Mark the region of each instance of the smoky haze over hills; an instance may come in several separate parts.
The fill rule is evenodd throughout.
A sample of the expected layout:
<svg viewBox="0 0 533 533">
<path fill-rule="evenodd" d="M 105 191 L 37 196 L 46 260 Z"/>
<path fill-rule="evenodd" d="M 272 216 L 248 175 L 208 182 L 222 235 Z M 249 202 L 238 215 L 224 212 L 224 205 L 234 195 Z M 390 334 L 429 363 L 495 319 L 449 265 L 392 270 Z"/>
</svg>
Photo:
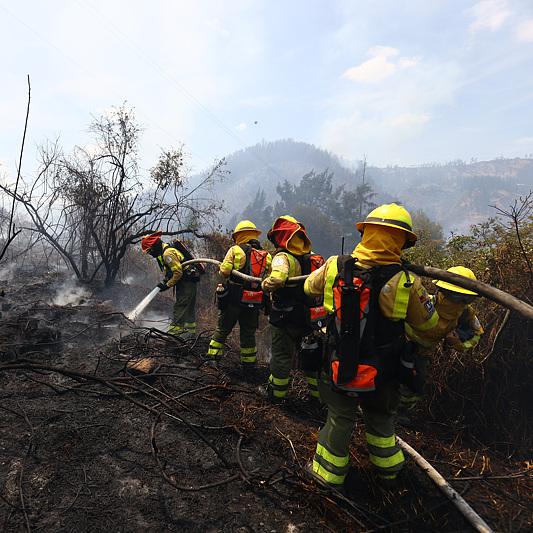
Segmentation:
<svg viewBox="0 0 533 533">
<path fill-rule="evenodd" d="M 533 158 L 466 162 L 454 161 L 444 164 L 429 164 L 407 167 L 373 167 L 370 160 L 366 170 L 366 180 L 376 192 L 375 202 L 398 200 L 411 209 L 421 209 L 432 219 L 442 225 L 446 234 L 452 232 L 466 232 L 471 225 L 483 221 L 496 213 L 490 205 L 506 207 L 516 198 L 533 188 Z M 216 184 L 215 195 L 224 200 L 227 211 L 221 218 L 223 225 L 230 227 L 252 201 L 259 190 L 264 190 L 267 205 L 274 205 L 279 198 L 275 187 L 285 180 L 296 185 L 304 175 L 312 171 L 319 173 L 327 169 L 333 174 L 334 186 L 344 185 L 346 189 L 354 189 L 362 182 L 362 163 L 351 165 L 334 154 L 307 143 L 290 140 L 279 140 L 272 142 L 263 142 L 234 153 L 227 157 L 227 169 L 231 172 L 222 183 Z"/>
</svg>

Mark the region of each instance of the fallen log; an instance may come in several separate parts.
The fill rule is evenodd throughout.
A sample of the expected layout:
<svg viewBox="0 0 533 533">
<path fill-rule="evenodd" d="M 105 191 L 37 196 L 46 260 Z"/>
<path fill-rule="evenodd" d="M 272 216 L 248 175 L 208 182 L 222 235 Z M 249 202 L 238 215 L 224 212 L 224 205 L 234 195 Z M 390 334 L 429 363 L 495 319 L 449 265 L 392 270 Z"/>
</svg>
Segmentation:
<svg viewBox="0 0 533 533">
<path fill-rule="evenodd" d="M 482 296 L 508 309 L 515 311 L 529 319 L 533 320 L 533 306 L 532 306 L 510 294 L 478 280 L 473 280 L 454 273 L 433 267 L 410 264 L 406 264 L 407 269 L 420 276 L 446 281 L 477 293 Z"/>
<path fill-rule="evenodd" d="M 464 288 L 471 290 L 488 299 L 506 308 L 516 312 L 533 321 L 533 306 L 519 299 L 512 295 L 478 280 L 473 280 L 457 274 L 433 267 L 410 264 L 405 264 L 405 267 L 410 271 L 420 276 L 449 282 Z M 198 263 L 206 263 L 218 266 L 222 263 L 213 259 L 205 258 L 200 258 L 184 262 L 182 266 Z M 260 283 L 262 279 L 250 276 L 234 270 L 231 275 L 245 281 L 256 283 Z M 303 283 L 308 276 L 296 276 L 288 279 L 288 283 L 293 284 Z"/>
</svg>

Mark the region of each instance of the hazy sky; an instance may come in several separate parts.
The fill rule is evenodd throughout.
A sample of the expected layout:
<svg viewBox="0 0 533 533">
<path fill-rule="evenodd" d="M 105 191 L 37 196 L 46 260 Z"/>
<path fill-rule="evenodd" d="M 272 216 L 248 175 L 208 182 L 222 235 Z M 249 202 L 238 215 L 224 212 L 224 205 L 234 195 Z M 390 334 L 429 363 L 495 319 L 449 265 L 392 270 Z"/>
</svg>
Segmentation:
<svg viewBox="0 0 533 533">
<path fill-rule="evenodd" d="M 25 171 L 34 167 L 34 146 L 59 134 L 65 147 L 90 142 L 86 129 L 91 116 L 125 100 L 135 108 L 144 129 L 142 152 L 144 166 L 151 166 L 160 148 L 185 143 L 195 168 L 202 168 L 214 159 L 264 139 L 290 138 L 311 142 L 354 160 L 366 153 L 370 164 L 409 164 L 456 159 L 511 157 L 533 152 L 533 0 L 283 0 L 128 0 L 82 0 L 14 1 L 0 0 L 1 97 L 0 102 L 0 174 L 14 174 L 26 106 L 26 74 L 31 74 L 32 100 Z"/>
</svg>

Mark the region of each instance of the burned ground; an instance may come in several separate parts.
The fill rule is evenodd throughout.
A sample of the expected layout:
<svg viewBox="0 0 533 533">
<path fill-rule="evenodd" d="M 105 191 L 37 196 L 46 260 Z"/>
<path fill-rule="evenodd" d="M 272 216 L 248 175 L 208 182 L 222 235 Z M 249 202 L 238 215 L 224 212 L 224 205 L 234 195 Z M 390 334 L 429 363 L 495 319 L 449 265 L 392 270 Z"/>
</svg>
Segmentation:
<svg viewBox="0 0 533 533">
<path fill-rule="evenodd" d="M 118 291 L 85 296 L 68 305 L 54 305 L 54 294 L 63 281 L 57 276 L 45 276 L 10 288 L 0 329 L 0 530 L 5 531 L 232 531 L 236 532 L 335 531 L 466 531 L 470 527 L 413 462 L 409 461 L 397 489 L 381 491 L 373 480 L 366 455 L 362 423 L 356 424 L 347 496 L 323 490 L 304 476 L 303 467 L 310 459 L 325 412 L 306 403 L 304 382 L 296 378 L 285 406 L 273 406 L 264 401 L 256 388 L 267 376 L 266 360 L 249 376 L 238 369 L 236 350 L 230 351 L 217 369 L 203 366 L 209 331 L 202 332 L 195 341 L 185 344 L 153 328 L 133 328 L 108 302 L 118 300 Z M 422 412 L 398 432 L 437 468 L 496 531 L 529 531 L 533 526 L 533 503 L 530 465 L 521 458 L 510 458 L 462 435 L 452 412 L 447 423 L 433 421 Z M 127 362 L 149 356 L 155 365 L 149 379 L 126 373 Z M 134 290 L 119 293 L 125 309 L 132 306 L 144 293 Z"/>
</svg>

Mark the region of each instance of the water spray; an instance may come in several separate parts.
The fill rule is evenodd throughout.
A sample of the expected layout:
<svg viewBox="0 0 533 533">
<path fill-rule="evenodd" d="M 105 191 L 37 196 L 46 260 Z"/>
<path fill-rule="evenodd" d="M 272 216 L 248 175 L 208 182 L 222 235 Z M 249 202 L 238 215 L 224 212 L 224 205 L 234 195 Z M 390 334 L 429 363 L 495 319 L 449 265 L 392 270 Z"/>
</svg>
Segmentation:
<svg viewBox="0 0 533 533">
<path fill-rule="evenodd" d="M 139 317 L 150 303 L 160 291 L 159 287 L 156 287 L 125 317 L 133 322 Z"/>
</svg>

